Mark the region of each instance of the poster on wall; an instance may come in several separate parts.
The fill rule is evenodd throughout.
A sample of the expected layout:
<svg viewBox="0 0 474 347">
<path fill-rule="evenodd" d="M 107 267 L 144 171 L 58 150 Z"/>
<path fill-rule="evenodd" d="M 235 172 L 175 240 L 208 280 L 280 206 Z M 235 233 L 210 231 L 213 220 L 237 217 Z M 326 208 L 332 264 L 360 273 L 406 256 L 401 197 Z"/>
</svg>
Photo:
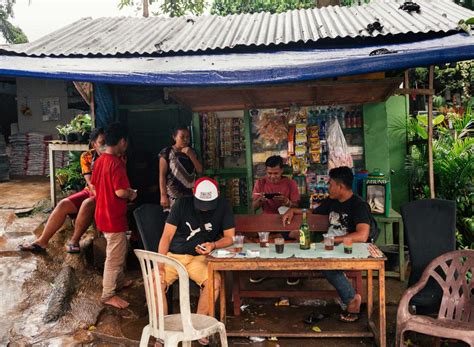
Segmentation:
<svg viewBox="0 0 474 347">
<path fill-rule="evenodd" d="M 252 109 L 250 112 L 252 128 L 251 130 L 252 134 L 253 172 L 256 177 L 263 177 L 265 174 L 265 160 L 272 155 L 280 155 L 286 160 L 288 149 L 288 123 L 289 109 Z"/>
<path fill-rule="evenodd" d="M 43 121 L 55 121 L 60 120 L 60 98 L 58 97 L 52 97 L 50 98 L 40 98 L 40 103 L 42 118 Z"/>
</svg>

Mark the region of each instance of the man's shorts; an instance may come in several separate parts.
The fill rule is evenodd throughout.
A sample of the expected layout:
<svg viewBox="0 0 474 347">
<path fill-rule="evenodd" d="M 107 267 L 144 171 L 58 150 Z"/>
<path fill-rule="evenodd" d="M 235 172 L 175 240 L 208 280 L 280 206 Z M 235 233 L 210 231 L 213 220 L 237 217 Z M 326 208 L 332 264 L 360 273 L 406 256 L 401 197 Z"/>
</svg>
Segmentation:
<svg viewBox="0 0 474 347">
<path fill-rule="evenodd" d="M 74 205 L 77 209 L 79 212 L 80 207 L 85 200 L 91 197 L 95 197 L 94 196 L 88 189 L 83 189 L 82 191 L 78 192 L 67 197 Z"/>
<path fill-rule="evenodd" d="M 208 279 L 208 272 L 207 265 L 206 256 L 202 255 L 192 256 L 194 255 L 180 254 L 174 254 L 170 252 L 167 255 L 167 256 L 176 260 L 182 264 L 186 269 L 188 273 L 190 279 L 200 286 Z M 174 282 L 179 278 L 177 270 L 173 267 L 165 265 L 165 280 L 168 287 Z"/>
</svg>

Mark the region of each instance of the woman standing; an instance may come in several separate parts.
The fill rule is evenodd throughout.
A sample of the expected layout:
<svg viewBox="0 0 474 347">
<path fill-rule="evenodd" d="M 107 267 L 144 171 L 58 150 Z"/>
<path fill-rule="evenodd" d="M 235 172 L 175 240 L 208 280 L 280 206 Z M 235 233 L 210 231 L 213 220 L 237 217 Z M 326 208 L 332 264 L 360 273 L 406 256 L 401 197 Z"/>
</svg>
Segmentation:
<svg viewBox="0 0 474 347">
<path fill-rule="evenodd" d="M 190 136 L 189 130 L 185 127 L 179 127 L 174 131 L 172 136 L 174 141 L 174 145 L 163 149 L 159 155 L 159 173 L 160 199 L 160 203 L 163 209 L 168 209 L 172 206 L 176 199 L 185 196 L 192 196 L 192 190 L 197 173 L 202 173 L 202 166 L 198 159 L 196 154 L 190 146 L 189 148 Z"/>
</svg>

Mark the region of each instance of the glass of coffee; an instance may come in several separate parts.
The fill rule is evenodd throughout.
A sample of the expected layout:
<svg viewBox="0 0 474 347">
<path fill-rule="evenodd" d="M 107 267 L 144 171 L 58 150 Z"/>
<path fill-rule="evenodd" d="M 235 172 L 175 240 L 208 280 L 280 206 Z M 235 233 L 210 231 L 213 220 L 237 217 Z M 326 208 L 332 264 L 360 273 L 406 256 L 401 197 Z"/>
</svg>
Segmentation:
<svg viewBox="0 0 474 347">
<path fill-rule="evenodd" d="M 348 254 L 352 254 L 352 251 L 353 241 L 351 237 L 344 237 L 343 240 L 344 249 L 344 253 Z"/>
<path fill-rule="evenodd" d="M 236 235 L 233 237 L 233 241 L 234 247 L 236 252 L 241 252 L 243 248 L 244 239 L 244 235 Z"/>
<path fill-rule="evenodd" d="M 269 247 L 269 232 L 258 232 L 259 237 L 260 245 L 261 248 L 265 248 Z"/>
<path fill-rule="evenodd" d="M 279 237 L 274 239 L 276 253 L 280 254 L 284 253 L 284 250 L 285 242 L 284 238 Z"/>
<path fill-rule="evenodd" d="M 334 235 L 324 234 L 324 246 L 325 250 L 330 251 L 332 251 L 334 248 Z"/>
</svg>

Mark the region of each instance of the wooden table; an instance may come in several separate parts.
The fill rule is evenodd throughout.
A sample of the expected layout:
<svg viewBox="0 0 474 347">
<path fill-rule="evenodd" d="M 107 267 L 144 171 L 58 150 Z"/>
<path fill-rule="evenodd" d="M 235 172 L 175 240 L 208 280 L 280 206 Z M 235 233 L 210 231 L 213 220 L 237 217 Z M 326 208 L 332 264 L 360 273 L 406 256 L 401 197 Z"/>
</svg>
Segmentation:
<svg viewBox="0 0 474 347">
<path fill-rule="evenodd" d="M 214 290 L 214 280 L 216 272 L 225 271 L 270 271 L 293 270 L 301 271 L 308 270 L 354 270 L 367 271 L 367 312 L 369 331 L 347 332 L 327 332 L 321 333 L 313 332 L 293 333 L 285 332 L 271 333 L 271 336 L 292 337 L 374 337 L 378 345 L 384 347 L 386 346 L 386 322 L 385 299 L 385 273 L 384 266 L 385 256 L 381 253 L 379 257 L 370 257 L 367 252 L 368 244 L 354 244 L 354 254 L 359 253 L 368 255 L 358 258 L 350 258 L 350 255 L 345 255 L 342 250 L 342 245 L 337 246 L 334 251 L 324 251 L 321 244 L 316 244 L 317 249 L 312 249 L 298 252 L 300 246 L 296 244 L 285 244 L 285 254 L 276 255 L 274 248 L 268 248 L 257 258 L 236 257 L 230 258 L 216 258 L 208 255 L 208 286 L 210 302 L 214 302 L 215 298 Z M 377 326 L 373 320 L 373 271 L 378 271 L 379 300 L 378 311 L 379 321 Z M 226 308 L 225 281 L 221 281 L 220 306 L 220 320 L 225 323 L 226 317 Z M 229 336 L 263 336 L 260 332 L 256 333 L 241 331 L 227 331 Z M 244 244 L 244 251 L 249 249 L 260 250 L 259 244 Z M 210 315 L 215 317 L 214 305 L 210 304 Z"/>
</svg>

